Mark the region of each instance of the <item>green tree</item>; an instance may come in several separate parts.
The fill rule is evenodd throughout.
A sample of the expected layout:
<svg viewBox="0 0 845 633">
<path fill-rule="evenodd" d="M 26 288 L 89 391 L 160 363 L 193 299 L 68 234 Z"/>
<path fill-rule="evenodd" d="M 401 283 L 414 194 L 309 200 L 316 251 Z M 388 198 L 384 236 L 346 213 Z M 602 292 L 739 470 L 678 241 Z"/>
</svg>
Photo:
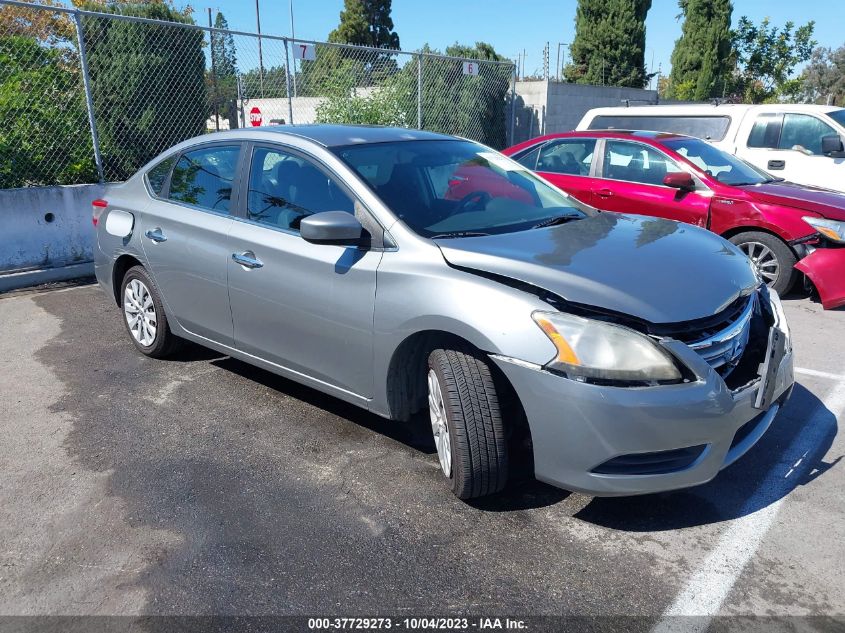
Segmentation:
<svg viewBox="0 0 845 633">
<path fill-rule="evenodd" d="M 329 35 L 329 42 L 353 44 L 378 48 L 399 49 L 400 43 L 398 34 L 393 30 L 394 26 L 391 16 L 391 0 L 344 0 L 344 8 L 340 14 L 340 24 Z"/>
<path fill-rule="evenodd" d="M 236 49 L 233 36 L 229 33 L 211 32 L 211 48 L 210 52 L 213 60 L 213 66 L 214 75 L 208 77 L 210 104 L 210 113 L 213 117 L 215 113 L 228 120 L 231 128 L 238 127 L 237 104 L 238 89 L 237 85 L 238 77 Z M 228 30 L 229 26 L 225 16 L 218 11 L 213 22 L 216 29 Z"/>
<path fill-rule="evenodd" d="M 677 40 L 672 55 L 667 97 L 672 99 L 701 101 L 713 97 L 725 96 L 733 67 L 732 58 L 731 26 L 732 0 L 678 0 L 684 19 L 681 37 Z"/>
<path fill-rule="evenodd" d="M 732 39 L 737 66 L 733 79 L 733 98 L 748 103 L 761 103 L 771 101 L 794 94 L 799 90 L 800 80 L 792 77 L 795 67 L 809 60 L 816 42 L 812 39 L 814 22 L 796 28 L 793 22 L 788 22 L 781 28 L 771 25 L 769 18 L 764 18 L 758 26 L 743 15 L 732 35 Z"/>
<path fill-rule="evenodd" d="M 652 0 L 579 0 L 575 20 L 575 37 L 570 47 L 571 61 L 563 71 L 568 81 L 585 84 L 601 84 L 642 88 L 648 80 L 644 63 L 645 37 L 645 19 Z"/>
<path fill-rule="evenodd" d="M 287 95 L 287 71 L 284 65 L 264 67 L 263 78 L 263 93 L 262 90 L 262 81 L 257 68 L 251 69 L 241 75 L 241 85 L 243 98 L 247 99 L 262 98 L 262 93 L 264 98 L 285 98 Z"/>
<path fill-rule="evenodd" d="M 168 147 L 204 131 L 208 110 L 205 80 L 205 61 L 202 32 L 163 24 L 140 23 L 88 16 L 83 18 L 94 104 L 106 180 L 121 180 L 127 178 L 146 162 Z M 116 4 L 96 5 L 98 10 L 166 21 L 189 23 L 191 19 L 163 2 L 124 5 Z"/>
<path fill-rule="evenodd" d="M 34 36 L 0 36 L 0 118 L 5 122 L 0 128 L 0 189 L 25 186 L 95 182 L 97 178 L 83 92 L 77 66 L 69 64 L 63 50 L 40 45 Z"/>
<path fill-rule="evenodd" d="M 817 47 L 813 52 L 811 58 L 800 77 L 800 99 L 806 102 L 836 105 L 841 106 L 845 103 L 845 45 L 836 49 Z"/>
</svg>

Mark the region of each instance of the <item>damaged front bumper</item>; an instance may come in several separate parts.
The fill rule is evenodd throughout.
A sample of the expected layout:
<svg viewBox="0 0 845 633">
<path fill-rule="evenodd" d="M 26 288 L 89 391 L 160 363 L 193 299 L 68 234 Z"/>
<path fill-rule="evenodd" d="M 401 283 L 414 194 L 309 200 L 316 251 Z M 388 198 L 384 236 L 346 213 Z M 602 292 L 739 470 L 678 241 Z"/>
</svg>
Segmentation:
<svg viewBox="0 0 845 633">
<path fill-rule="evenodd" d="M 807 276 L 814 285 L 820 297 L 824 309 L 831 309 L 845 305 L 845 248 L 816 248 L 810 252 L 796 264 L 795 268 Z"/>
</svg>

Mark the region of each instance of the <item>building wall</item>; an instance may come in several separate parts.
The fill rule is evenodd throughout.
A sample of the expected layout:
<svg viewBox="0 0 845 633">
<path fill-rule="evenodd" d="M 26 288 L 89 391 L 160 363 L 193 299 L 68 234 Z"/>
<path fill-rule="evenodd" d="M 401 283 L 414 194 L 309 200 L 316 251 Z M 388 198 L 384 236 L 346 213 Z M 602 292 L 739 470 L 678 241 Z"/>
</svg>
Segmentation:
<svg viewBox="0 0 845 633">
<path fill-rule="evenodd" d="M 622 106 L 627 99 L 633 104 L 657 103 L 657 92 L 653 90 L 608 86 L 576 84 L 550 81 L 522 81 L 516 83 L 517 104 L 514 143 L 521 142 L 540 135 L 568 131 L 575 128 L 585 113 L 595 107 Z"/>
</svg>

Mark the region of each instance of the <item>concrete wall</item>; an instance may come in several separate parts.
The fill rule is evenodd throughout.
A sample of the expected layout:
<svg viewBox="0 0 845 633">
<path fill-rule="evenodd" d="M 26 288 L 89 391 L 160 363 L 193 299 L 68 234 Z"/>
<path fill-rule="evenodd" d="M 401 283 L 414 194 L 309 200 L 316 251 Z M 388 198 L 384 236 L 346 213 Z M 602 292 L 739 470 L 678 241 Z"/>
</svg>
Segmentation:
<svg viewBox="0 0 845 633">
<path fill-rule="evenodd" d="M 620 106 L 626 100 L 640 104 L 657 102 L 657 91 L 632 88 L 575 84 L 550 81 L 522 81 L 516 83 L 517 106 L 514 144 L 540 135 L 573 130 L 587 111 L 595 107 Z"/>
<path fill-rule="evenodd" d="M 106 185 L 76 185 L 0 190 L 0 274 L 16 271 L 57 268 L 93 261 L 94 233 L 91 219 L 92 213 L 91 201 L 105 195 Z"/>
</svg>

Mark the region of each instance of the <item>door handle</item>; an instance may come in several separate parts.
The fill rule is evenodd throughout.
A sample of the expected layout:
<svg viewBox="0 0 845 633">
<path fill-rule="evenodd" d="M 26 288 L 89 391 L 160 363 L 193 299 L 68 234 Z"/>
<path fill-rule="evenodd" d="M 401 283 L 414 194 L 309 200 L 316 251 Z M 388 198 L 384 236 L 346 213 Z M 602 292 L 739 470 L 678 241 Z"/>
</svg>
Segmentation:
<svg viewBox="0 0 845 633">
<path fill-rule="evenodd" d="M 601 189 L 594 192 L 600 197 L 605 198 L 613 197 L 612 196 L 614 195 L 612 190 L 608 189 Z"/>
<path fill-rule="evenodd" d="M 234 252 L 231 257 L 235 262 L 248 269 L 255 269 L 263 267 L 263 262 L 256 258 L 253 252 L 248 251 L 239 254 Z"/>
<path fill-rule="evenodd" d="M 785 168 L 785 160 L 769 160 L 767 164 L 767 168 L 771 170 L 781 170 Z"/>
<path fill-rule="evenodd" d="M 156 227 L 154 230 L 145 230 L 145 236 L 149 239 L 154 242 L 159 243 L 163 242 L 167 240 L 166 236 L 161 231 L 160 227 Z"/>
</svg>

